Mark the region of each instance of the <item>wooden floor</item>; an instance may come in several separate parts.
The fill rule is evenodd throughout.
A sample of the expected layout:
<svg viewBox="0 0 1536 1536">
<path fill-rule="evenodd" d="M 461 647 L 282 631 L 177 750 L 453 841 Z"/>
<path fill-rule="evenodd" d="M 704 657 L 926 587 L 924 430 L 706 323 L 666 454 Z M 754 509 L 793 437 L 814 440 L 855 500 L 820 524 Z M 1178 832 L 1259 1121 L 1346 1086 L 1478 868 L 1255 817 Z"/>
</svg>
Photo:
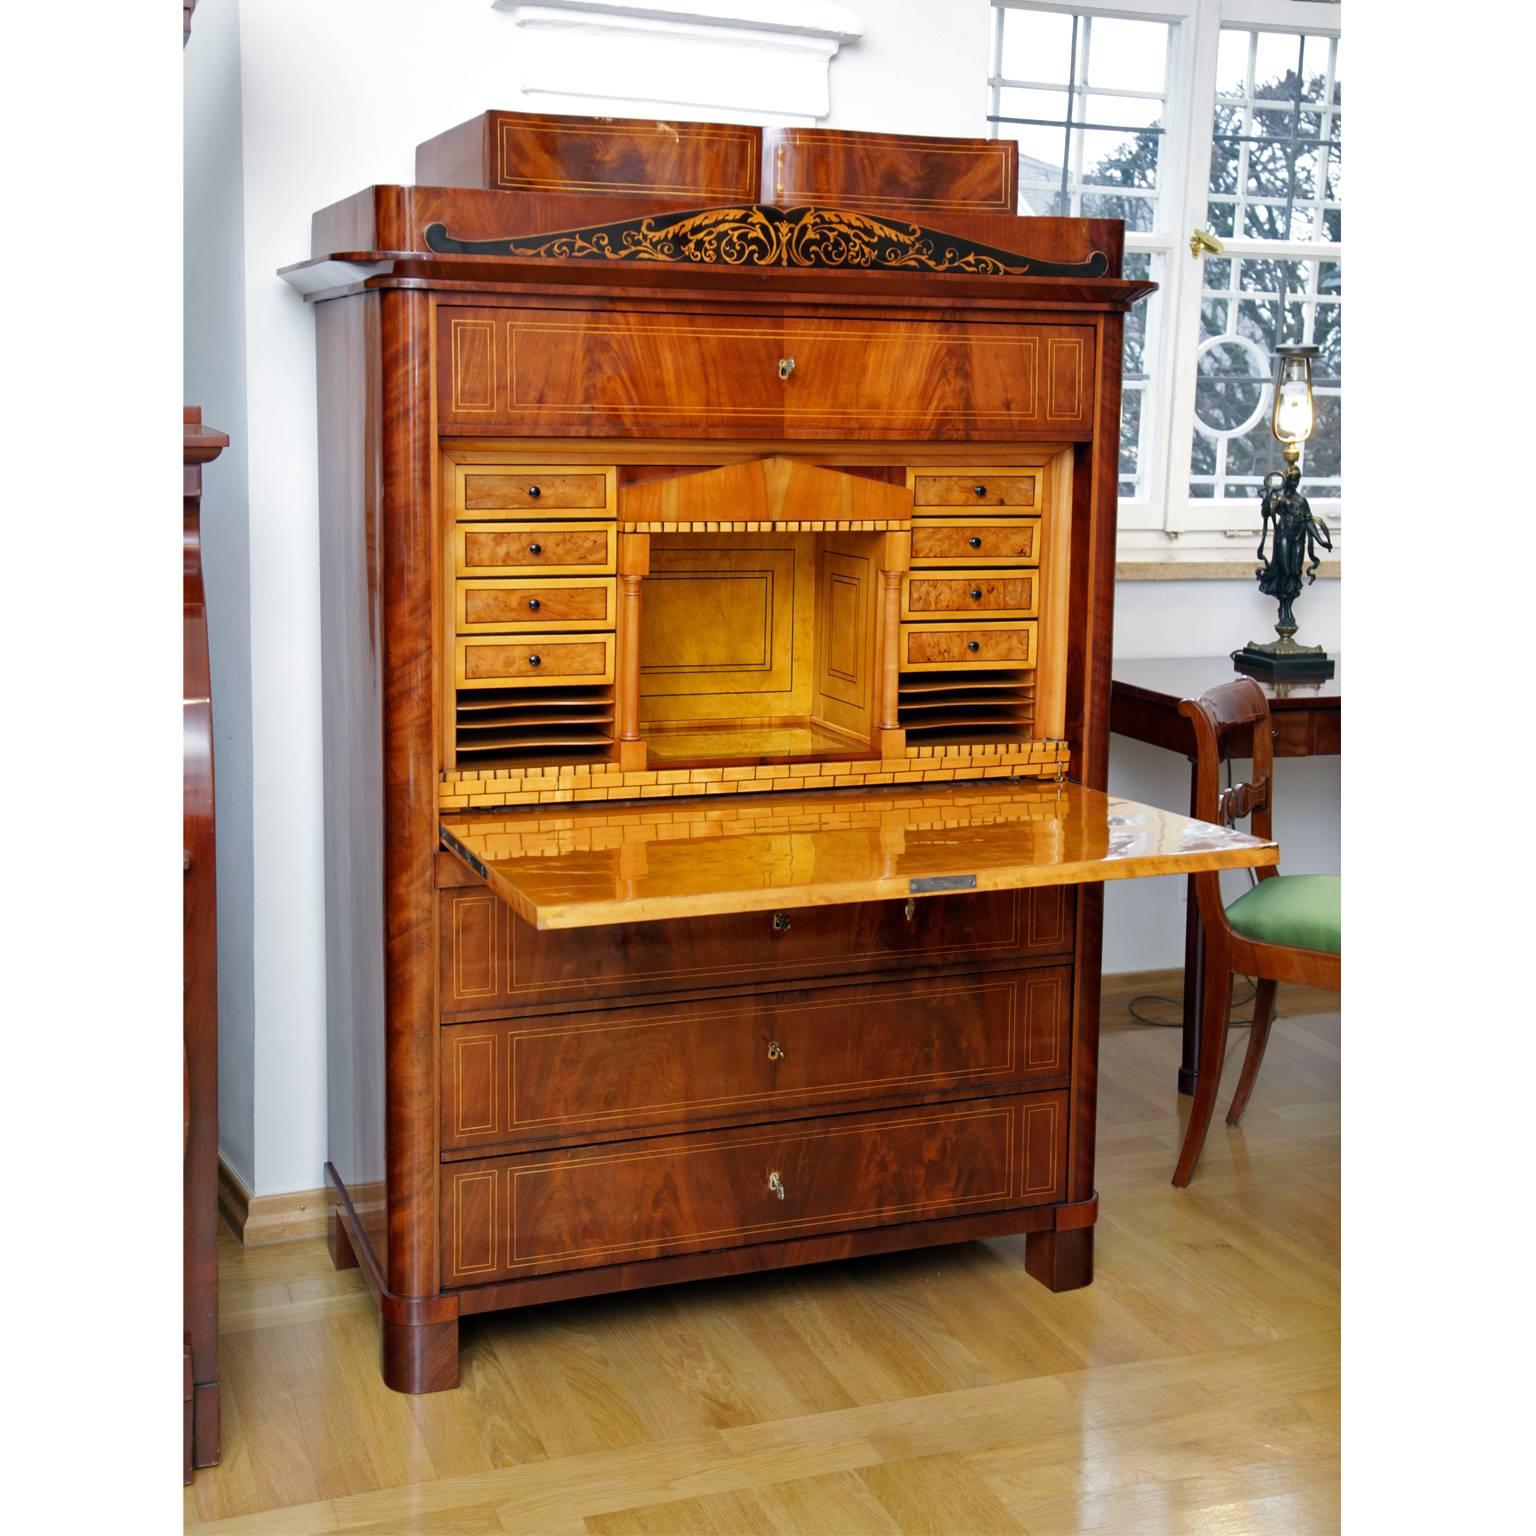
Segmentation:
<svg viewBox="0 0 1536 1536">
<path fill-rule="evenodd" d="M 230 1238 L 222 1254 L 224 1461 L 197 1476 L 184 1505 L 189 1531 L 287 1536 L 337 1531 L 458 1536 L 505 1532 L 626 1536 L 631 1533 L 1097 1533 L 1113 1536 L 1338 1532 L 1339 1021 L 1333 994 L 1285 991 L 1262 1077 L 1241 1133 L 1220 1124 L 1238 1065 L 1229 1058 L 1225 1095 L 1192 1188 L 1177 1192 L 1168 1184 L 1187 1103 L 1173 1092 L 1179 1032 L 1129 1024 L 1123 988 L 1105 997 L 1096 1283 L 1055 1297 L 1025 1276 L 1022 1237 L 586 1301 L 465 1322 L 461 1390 L 414 1399 L 388 1392 L 378 1380 L 376 1330 L 358 1270 L 333 1273 L 321 1240 L 244 1251 Z"/>
</svg>

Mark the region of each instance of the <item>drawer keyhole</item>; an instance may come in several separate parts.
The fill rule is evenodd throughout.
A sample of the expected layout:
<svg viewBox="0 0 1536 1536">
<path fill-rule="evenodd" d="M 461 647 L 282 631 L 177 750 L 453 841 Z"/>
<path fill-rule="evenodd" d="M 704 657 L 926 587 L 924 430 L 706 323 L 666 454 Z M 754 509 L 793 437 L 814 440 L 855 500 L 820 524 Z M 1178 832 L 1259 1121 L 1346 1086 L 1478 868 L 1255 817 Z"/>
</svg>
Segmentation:
<svg viewBox="0 0 1536 1536">
<path fill-rule="evenodd" d="M 541 488 L 535 484 L 528 487 L 528 494 L 531 499 L 538 499 L 541 495 Z"/>
<path fill-rule="evenodd" d="M 971 588 L 969 594 L 971 599 L 979 601 L 983 595 L 982 589 L 978 588 Z"/>
<path fill-rule="evenodd" d="M 967 642 L 967 650 L 971 652 L 975 652 L 979 650 L 979 641 L 973 639 Z"/>
<path fill-rule="evenodd" d="M 777 1171 L 772 1171 L 769 1176 L 768 1186 L 770 1191 L 782 1201 L 786 1196 L 785 1188 L 780 1175 Z"/>
<path fill-rule="evenodd" d="M 783 911 L 776 911 L 772 917 L 772 928 L 775 933 L 784 933 L 789 931 L 791 927 L 791 920 L 789 914 Z"/>
<path fill-rule="evenodd" d="M 781 1060 L 785 1058 L 785 1051 L 779 1042 L 775 1041 L 770 1041 L 768 1047 L 768 1059 L 771 1061 Z"/>
<path fill-rule="evenodd" d="M 796 360 L 792 357 L 780 358 L 778 365 L 778 376 L 783 381 L 787 381 L 795 370 Z"/>
<path fill-rule="evenodd" d="M 967 541 L 970 547 L 974 549 L 979 549 L 982 544 L 982 540 L 980 536 L 971 536 Z"/>
<path fill-rule="evenodd" d="M 531 611 L 538 611 L 541 605 L 539 599 L 532 597 L 528 599 L 528 606 Z"/>
<path fill-rule="evenodd" d="M 541 657 L 536 654 L 530 654 L 527 659 L 529 666 L 536 668 L 541 665 Z"/>
<path fill-rule="evenodd" d="M 536 542 L 529 545 L 529 554 L 536 556 L 542 554 L 542 545 Z"/>
</svg>

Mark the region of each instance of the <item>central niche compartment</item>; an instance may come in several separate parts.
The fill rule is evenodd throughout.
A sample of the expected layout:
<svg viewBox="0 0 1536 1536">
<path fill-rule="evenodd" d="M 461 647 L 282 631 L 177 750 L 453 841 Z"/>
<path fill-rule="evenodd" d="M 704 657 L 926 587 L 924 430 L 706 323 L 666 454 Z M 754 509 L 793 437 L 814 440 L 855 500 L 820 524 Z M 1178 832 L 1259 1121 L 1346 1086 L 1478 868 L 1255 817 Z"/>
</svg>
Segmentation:
<svg viewBox="0 0 1536 1536">
<path fill-rule="evenodd" d="M 878 532 L 653 533 L 642 610 L 639 651 L 640 718 L 651 760 L 659 764 L 818 756 L 849 758 L 875 754 L 878 563 L 882 537 Z"/>
</svg>

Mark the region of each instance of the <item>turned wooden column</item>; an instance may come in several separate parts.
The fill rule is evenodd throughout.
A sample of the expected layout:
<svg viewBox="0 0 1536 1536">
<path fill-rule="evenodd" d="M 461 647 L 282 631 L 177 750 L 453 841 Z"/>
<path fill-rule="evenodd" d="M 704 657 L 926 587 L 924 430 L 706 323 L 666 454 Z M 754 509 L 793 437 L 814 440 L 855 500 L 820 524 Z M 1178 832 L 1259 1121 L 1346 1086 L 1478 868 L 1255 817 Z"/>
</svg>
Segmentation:
<svg viewBox="0 0 1536 1536">
<path fill-rule="evenodd" d="M 616 695 L 616 712 L 619 766 L 626 770 L 644 770 L 647 751 L 640 732 L 640 635 L 642 582 L 649 571 L 650 539 L 649 534 L 620 534 L 618 551 L 618 584 Z"/>
</svg>

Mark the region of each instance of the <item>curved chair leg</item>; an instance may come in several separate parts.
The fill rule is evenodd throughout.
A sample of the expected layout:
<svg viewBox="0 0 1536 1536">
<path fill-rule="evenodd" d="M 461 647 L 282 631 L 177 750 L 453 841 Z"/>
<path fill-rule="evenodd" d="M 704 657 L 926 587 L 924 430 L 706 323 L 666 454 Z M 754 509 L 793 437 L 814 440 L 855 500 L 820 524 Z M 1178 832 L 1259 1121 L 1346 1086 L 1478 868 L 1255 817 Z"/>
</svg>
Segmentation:
<svg viewBox="0 0 1536 1536">
<path fill-rule="evenodd" d="M 1172 1182 L 1177 1187 L 1187 1187 L 1200 1156 L 1219 1090 L 1225 1054 L 1232 987 L 1232 977 L 1222 946 L 1207 945 L 1204 980 L 1200 1047 L 1200 1066 L 1192 1108 Z"/>
<path fill-rule="evenodd" d="M 1261 1067 L 1276 1009 L 1277 981 L 1261 979 L 1257 982 L 1250 1036 L 1240 1078 L 1226 1117 L 1226 1124 L 1234 1126 L 1240 1124 Z"/>
</svg>

